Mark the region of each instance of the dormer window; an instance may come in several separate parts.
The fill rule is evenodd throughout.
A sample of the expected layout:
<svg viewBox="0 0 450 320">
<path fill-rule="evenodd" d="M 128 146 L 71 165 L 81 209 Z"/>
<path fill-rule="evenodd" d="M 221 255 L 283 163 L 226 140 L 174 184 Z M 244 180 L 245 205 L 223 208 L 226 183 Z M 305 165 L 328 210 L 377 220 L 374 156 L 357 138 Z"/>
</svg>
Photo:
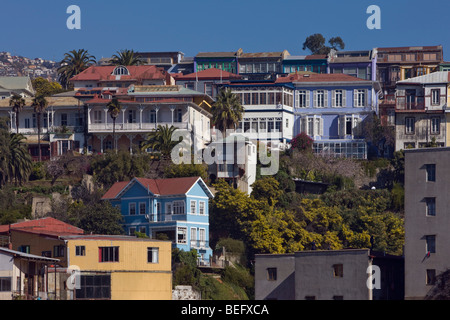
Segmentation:
<svg viewBox="0 0 450 320">
<path fill-rule="evenodd" d="M 124 75 L 128 75 L 130 74 L 128 69 L 126 67 L 122 66 L 119 66 L 115 68 L 113 72 L 113 75 L 119 76 Z"/>
</svg>

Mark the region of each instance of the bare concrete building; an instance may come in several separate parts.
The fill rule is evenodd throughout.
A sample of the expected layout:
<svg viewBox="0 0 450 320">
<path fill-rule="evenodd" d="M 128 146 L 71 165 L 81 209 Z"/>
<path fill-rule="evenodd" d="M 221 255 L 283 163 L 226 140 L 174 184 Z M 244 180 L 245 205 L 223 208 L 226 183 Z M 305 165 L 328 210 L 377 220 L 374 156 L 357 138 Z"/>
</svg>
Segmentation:
<svg viewBox="0 0 450 320">
<path fill-rule="evenodd" d="M 428 148 L 405 151 L 405 299 L 423 299 L 435 283 L 436 276 L 450 268 L 450 256 L 447 249 L 450 244 L 450 215 L 448 209 L 450 205 L 450 199 L 448 195 L 450 188 L 450 168 L 448 164 L 450 160 L 450 148 Z"/>
</svg>

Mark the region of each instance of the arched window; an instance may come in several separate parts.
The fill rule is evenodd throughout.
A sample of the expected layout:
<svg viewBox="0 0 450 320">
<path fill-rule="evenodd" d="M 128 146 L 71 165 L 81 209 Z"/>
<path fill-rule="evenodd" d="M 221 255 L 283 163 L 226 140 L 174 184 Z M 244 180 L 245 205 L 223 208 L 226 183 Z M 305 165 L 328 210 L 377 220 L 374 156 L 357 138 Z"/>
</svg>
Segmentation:
<svg viewBox="0 0 450 320">
<path fill-rule="evenodd" d="M 115 68 L 113 72 L 114 75 L 129 75 L 129 72 L 127 68 L 123 66 L 119 66 Z"/>
</svg>

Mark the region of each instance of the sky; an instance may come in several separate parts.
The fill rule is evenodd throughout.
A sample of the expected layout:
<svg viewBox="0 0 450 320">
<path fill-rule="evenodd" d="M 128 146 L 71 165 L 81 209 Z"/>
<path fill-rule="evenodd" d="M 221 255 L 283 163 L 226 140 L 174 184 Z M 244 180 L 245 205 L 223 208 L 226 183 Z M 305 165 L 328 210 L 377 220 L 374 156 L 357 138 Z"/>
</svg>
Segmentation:
<svg viewBox="0 0 450 320">
<path fill-rule="evenodd" d="M 2 0 L 0 20 L 0 50 L 31 58 L 38 57 L 60 62 L 66 52 L 76 49 L 86 49 L 98 59 L 111 56 L 121 50 L 130 49 L 137 51 L 181 51 L 188 57 L 195 56 L 198 52 L 221 51 L 237 51 L 240 47 L 245 52 L 279 51 L 286 50 L 292 55 L 309 54 L 308 50 L 302 50 L 302 45 L 308 35 L 320 33 L 327 39 L 340 35 L 345 44 L 345 50 L 366 50 L 379 47 L 443 45 L 444 59 L 450 62 L 450 0 L 277 0 L 183 0 L 108 0 L 22 0 L 8 1 Z M 66 22 L 71 15 L 66 12 L 69 5 L 78 5 L 81 11 L 81 30 L 68 30 Z M 377 5 L 380 9 L 381 29 L 368 29 L 366 22 L 371 15 L 366 12 L 370 5 Z"/>
</svg>

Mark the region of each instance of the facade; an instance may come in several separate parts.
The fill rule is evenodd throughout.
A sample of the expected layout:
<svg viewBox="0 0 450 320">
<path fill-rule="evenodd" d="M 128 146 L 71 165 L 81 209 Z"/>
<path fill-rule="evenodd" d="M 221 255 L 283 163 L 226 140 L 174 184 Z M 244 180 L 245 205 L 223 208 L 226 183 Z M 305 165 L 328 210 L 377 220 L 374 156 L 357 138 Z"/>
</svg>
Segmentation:
<svg viewBox="0 0 450 320">
<path fill-rule="evenodd" d="M 376 49 L 372 50 L 354 51 L 332 51 L 329 63 L 329 73 L 347 74 L 361 79 L 367 80 L 376 81 L 376 57 L 377 59 Z"/>
<path fill-rule="evenodd" d="M 243 53 L 238 57 L 239 73 L 248 80 L 252 81 L 259 80 L 272 80 L 276 79 L 276 75 L 283 73 L 283 62 L 286 57 L 290 56 L 289 52 L 285 50 L 281 52 L 272 52 L 250 53 Z"/>
<path fill-rule="evenodd" d="M 154 239 L 163 238 L 171 240 L 174 247 L 184 251 L 197 250 L 200 265 L 209 265 L 212 251 L 209 245 L 209 200 L 214 196 L 200 177 L 190 177 L 188 178 L 154 179 L 135 178 L 128 182 L 117 182 L 105 194 L 102 199 L 109 202 L 114 206 L 118 206 L 124 219 L 124 229 L 129 235 L 133 235 L 137 231 L 145 234 Z"/>
<path fill-rule="evenodd" d="M 396 151 L 409 148 L 420 148 L 428 146 L 445 146 L 447 142 L 446 136 L 447 134 L 447 102 L 450 80 L 448 71 L 441 71 L 397 82 L 396 91 L 395 119 L 396 137 Z"/>
<path fill-rule="evenodd" d="M 18 94 L 24 98 L 29 98 L 34 96 L 35 92 L 30 77 L 0 76 L 0 100 L 8 99 L 14 94 Z"/>
<path fill-rule="evenodd" d="M 188 89 L 197 91 L 204 94 L 209 96 L 215 99 L 217 96 L 223 83 L 243 78 L 239 75 L 235 74 L 222 70 L 222 69 L 211 68 L 205 70 L 193 73 L 182 75 L 184 74 L 171 74 L 175 79 L 176 84 Z"/>
<path fill-rule="evenodd" d="M 391 256 L 371 252 L 367 249 L 346 249 L 342 250 L 308 250 L 287 254 L 274 255 L 270 254 L 255 255 L 255 299 L 260 300 L 403 300 L 403 257 Z M 367 284 L 369 279 L 369 267 L 378 267 L 380 278 L 373 280 L 371 289 Z"/>
<path fill-rule="evenodd" d="M 321 154 L 326 154 L 338 157 L 344 157 L 365 159 L 367 155 L 367 145 L 362 134 L 362 124 L 367 116 L 377 112 L 379 87 L 376 82 L 360 79 L 346 74 L 323 74 L 298 73 L 278 79 L 277 83 L 288 83 L 293 86 L 294 114 L 293 137 L 304 131 L 314 140 L 313 146 L 316 153 Z"/>
<path fill-rule="evenodd" d="M 377 54 L 377 80 L 381 85 L 383 93 L 380 103 L 380 110 L 379 115 L 384 125 L 393 125 L 387 120 L 393 117 L 395 110 L 395 92 L 397 82 L 428 74 L 439 70 L 439 66 L 443 61 L 443 48 L 440 46 L 425 46 L 403 47 L 376 48 Z"/>
<path fill-rule="evenodd" d="M 305 71 L 317 73 L 329 73 L 328 65 L 329 61 L 329 55 L 308 55 L 304 56 L 287 56 L 283 59 L 282 66 L 282 74 L 288 74 Z"/>
<path fill-rule="evenodd" d="M 238 74 L 238 57 L 243 53 L 242 49 L 238 49 L 236 52 L 199 52 L 194 58 L 194 68 L 195 72 L 197 72 L 212 68 L 220 69 L 234 74 Z"/>
<path fill-rule="evenodd" d="M 87 90 L 79 91 L 76 97 L 84 102 L 87 114 L 88 150 L 94 153 L 102 153 L 106 150 L 112 149 L 115 144 L 113 140 L 113 122 L 108 113 L 107 105 L 113 97 L 117 97 L 122 105 L 121 111 L 116 121 L 116 138 L 118 149 L 133 152 L 133 148 L 139 147 L 149 133 L 157 129 L 159 125 L 166 126 L 173 126 L 179 129 L 186 130 L 191 134 L 191 138 L 199 143 L 200 148 L 206 143 L 210 141 L 210 126 L 212 97 L 177 85 L 158 85 L 142 86 L 132 85 L 124 92 L 119 90 L 115 92 L 103 91 L 101 95 L 95 95 Z"/>
<path fill-rule="evenodd" d="M 240 97 L 242 106 L 244 107 L 244 113 L 242 121 L 238 124 L 237 132 L 252 140 L 268 141 L 277 144 L 280 142 L 284 144 L 288 143 L 293 138 L 294 112 L 294 89 L 292 85 L 288 83 L 278 83 L 271 81 L 254 82 L 250 81 L 236 82 L 238 81 L 224 85 L 225 88 L 230 88 L 232 92 Z"/>
<path fill-rule="evenodd" d="M 160 68 L 162 68 L 168 72 L 184 58 L 184 53 L 179 51 L 172 52 L 138 52 L 136 53 L 140 58 L 146 65 L 154 65 Z"/>
<path fill-rule="evenodd" d="M 39 298 L 44 299 L 48 299 L 49 266 L 58 262 L 60 260 L 30 254 L 6 248 L 0 247 L 0 300 L 12 300 L 18 298 L 23 298 L 30 300 Z"/>
<path fill-rule="evenodd" d="M 250 195 L 252 191 L 252 185 L 256 180 L 257 150 L 257 146 L 250 140 L 239 134 L 231 135 L 225 138 L 214 141 L 207 147 L 206 152 L 215 150 L 215 158 L 214 163 L 209 165 L 208 170 L 209 178 L 212 183 L 217 179 L 223 179 L 225 180 L 236 188 Z"/>
<path fill-rule="evenodd" d="M 426 149 L 405 150 L 405 299 L 423 299 L 435 283 L 436 276 L 450 268 L 450 259 L 446 249 L 450 243 L 450 236 L 448 230 L 449 216 L 447 208 L 450 206 L 448 194 L 448 182 L 450 178 L 450 171 L 448 165 L 450 154 L 450 148 L 424 148 Z"/>
<path fill-rule="evenodd" d="M 75 300 L 82 299 L 141 300 L 170 300 L 172 287 L 171 260 L 171 242 L 126 236 L 86 235 L 82 230 L 52 218 L 44 218 L 0 227 L 0 234 L 9 237 L 11 247 L 15 250 L 27 255 L 45 257 L 54 264 L 46 270 L 50 275 L 46 284 L 49 299 Z M 72 287 L 68 286 L 68 279 L 71 274 L 71 270 L 79 270 Z"/>
</svg>

